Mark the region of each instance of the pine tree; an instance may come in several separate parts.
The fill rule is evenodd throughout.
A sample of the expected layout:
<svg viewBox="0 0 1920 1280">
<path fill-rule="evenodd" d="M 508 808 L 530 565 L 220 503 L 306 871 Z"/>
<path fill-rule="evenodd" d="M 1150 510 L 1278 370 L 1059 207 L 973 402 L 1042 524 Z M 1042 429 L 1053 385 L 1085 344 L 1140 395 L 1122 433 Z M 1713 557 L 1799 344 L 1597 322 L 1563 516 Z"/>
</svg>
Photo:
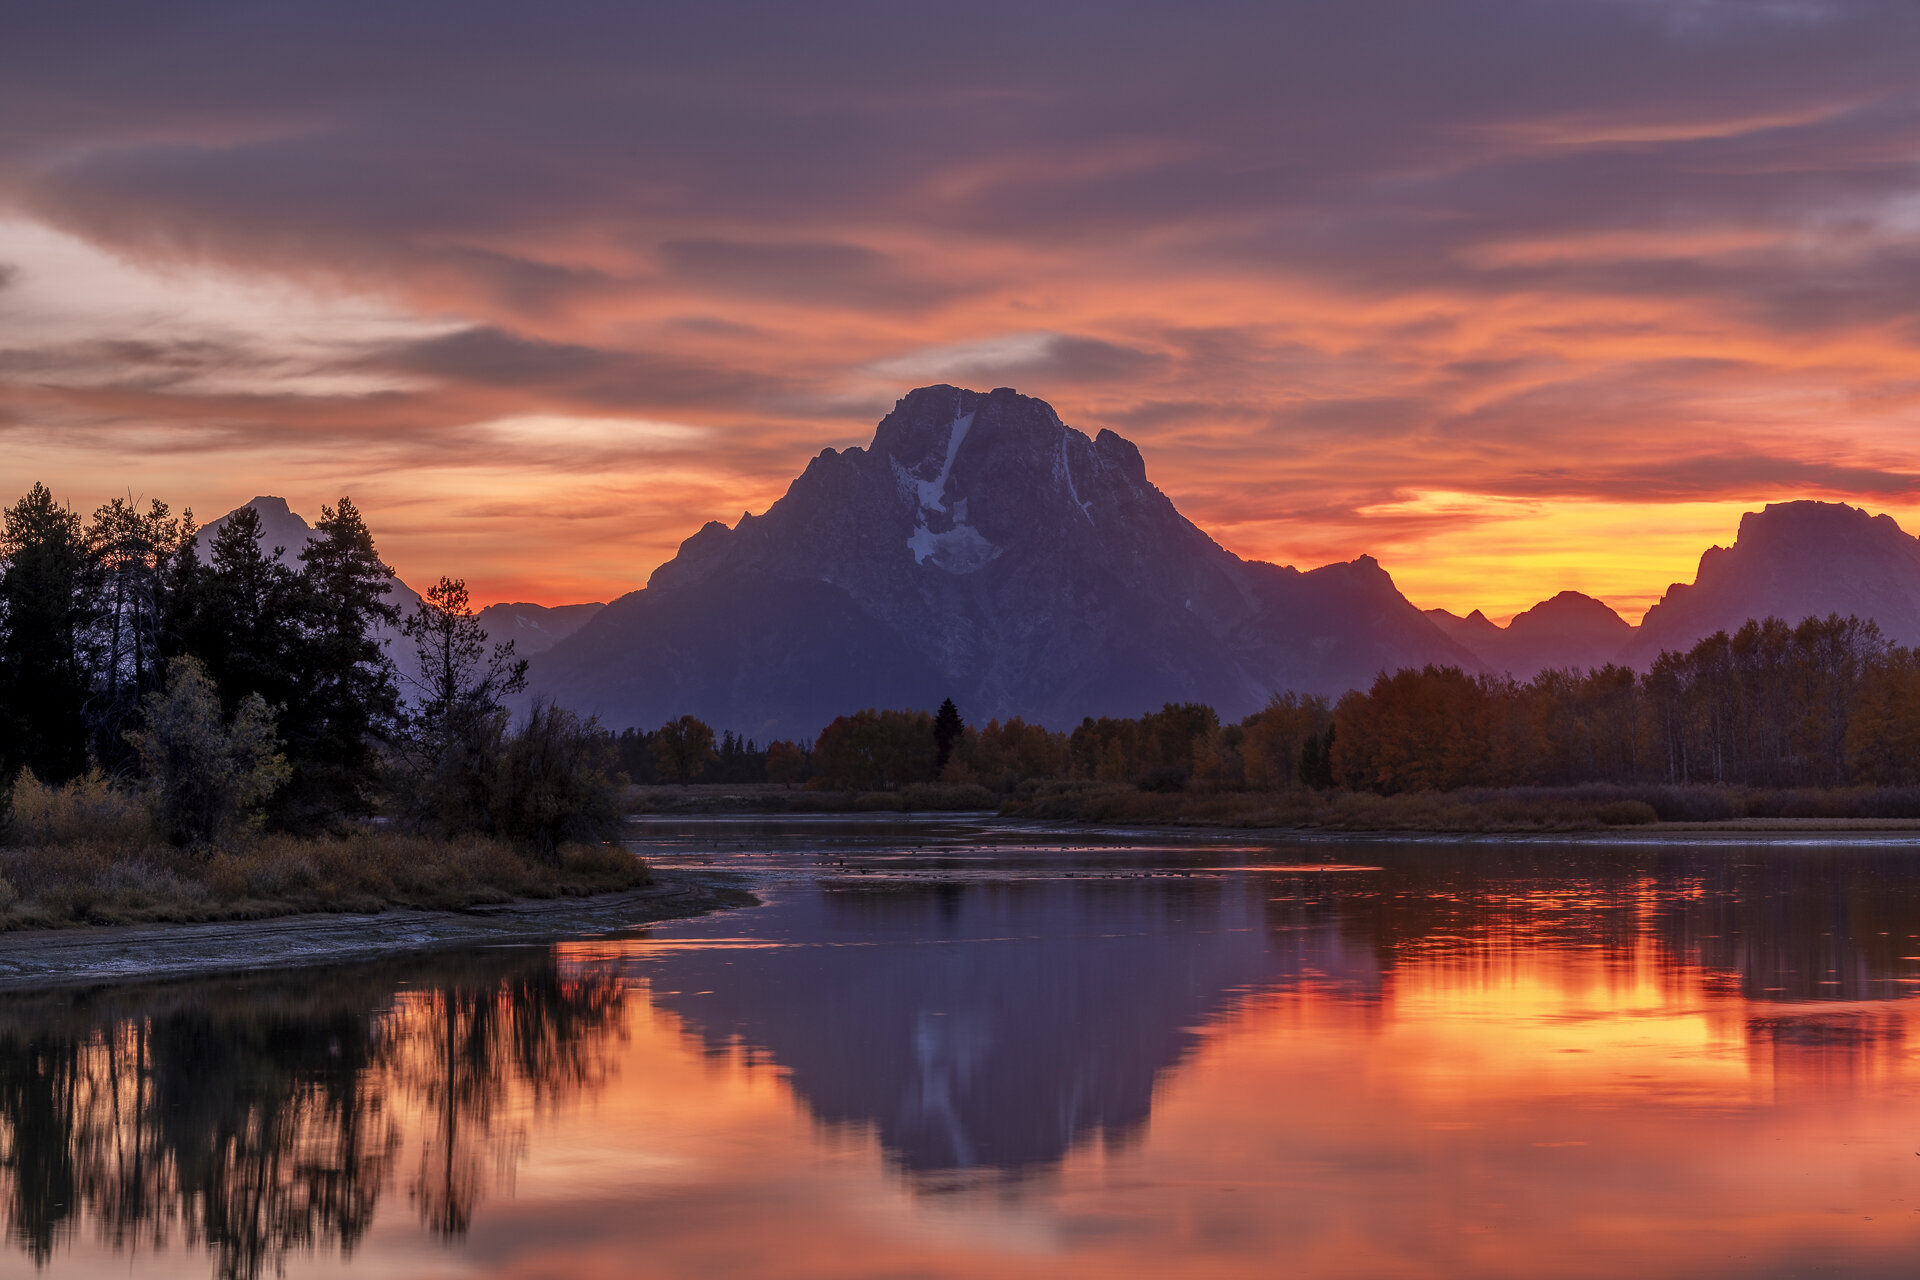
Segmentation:
<svg viewBox="0 0 1920 1280">
<path fill-rule="evenodd" d="M 45 782 L 60 784 L 85 772 L 87 765 L 85 717 L 88 688 L 82 653 L 83 627 L 88 597 L 88 567 L 79 518 L 70 508 L 59 505 L 45 486 L 37 483 L 0 521 L 0 669 L 0 768 L 9 774 L 24 766 Z"/>
<path fill-rule="evenodd" d="M 96 510 L 86 530 L 92 604 L 88 625 L 88 662 L 93 686 L 88 718 L 94 758 L 110 769 L 130 759 L 122 733 L 139 718 L 142 697 L 162 684 L 163 617 L 166 611 L 167 569 L 183 538 L 191 539 L 190 517 L 174 517 L 165 503 L 154 500 L 144 512 L 128 499 L 115 499 Z"/>
<path fill-rule="evenodd" d="M 305 677 L 300 670 L 299 577 L 283 560 L 284 548 L 265 548 L 257 510 L 244 506 L 228 516 L 211 543 L 211 561 L 196 614 L 187 628 L 187 651 L 200 659 L 219 691 L 224 708 L 230 716 L 245 696 L 258 693 L 270 706 L 285 709 L 305 696 Z"/>
<path fill-rule="evenodd" d="M 935 776 L 945 769 L 955 745 L 960 741 L 965 730 L 965 725 L 955 704 L 950 697 L 943 701 L 935 717 L 933 730 L 936 749 Z"/>
<path fill-rule="evenodd" d="M 402 626 L 403 633 L 416 644 L 420 670 L 421 716 L 429 721 L 467 705 L 487 710 L 498 708 L 500 699 L 524 689 L 528 660 L 515 658 L 513 640 L 486 647 L 488 636 L 471 604 L 464 580 L 442 577 Z"/>
<path fill-rule="evenodd" d="M 325 823 L 336 816 L 370 813 L 379 760 L 376 744 L 396 727 L 400 703 L 393 664 L 373 631 L 376 624 L 395 625 L 400 619 L 400 609 L 383 598 L 391 592 L 392 570 L 379 559 L 370 531 L 350 499 L 343 497 L 337 507 L 324 506 L 314 536 L 300 555 L 298 665 L 304 689 L 282 717 L 292 781 L 276 796 L 273 815 L 277 824 L 301 829 Z"/>
</svg>

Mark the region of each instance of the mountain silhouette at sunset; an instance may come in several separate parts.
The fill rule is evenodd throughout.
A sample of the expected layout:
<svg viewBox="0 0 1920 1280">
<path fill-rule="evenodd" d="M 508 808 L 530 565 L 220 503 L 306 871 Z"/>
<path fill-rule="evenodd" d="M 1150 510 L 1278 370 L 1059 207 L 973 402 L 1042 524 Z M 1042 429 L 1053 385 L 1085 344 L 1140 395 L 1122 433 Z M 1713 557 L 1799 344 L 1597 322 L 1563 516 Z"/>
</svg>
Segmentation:
<svg viewBox="0 0 1920 1280">
<path fill-rule="evenodd" d="M 911 391 L 881 423 L 869 447 L 822 451 L 765 514 L 704 526 L 639 590 L 605 605 L 488 604 L 478 615 L 489 637 L 534 658 L 532 692 L 616 725 L 651 726 L 685 713 L 743 732 L 805 736 L 843 711 L 864 706 L 933 706 L 952 695 L 975 720 L 1016 715 L 1061 727 L 1088 715 L 1132 715 L 1167 702 L 1204 702 L 1237 719 L 1286 689 L 1336 697 L 1388 670 L 1434 664 L 1528 680 L 1540 670 L 1638 666 L 1751 618 L 1859 615 L 1898 643 L 1920 643 L 1920 542 L 1891 519 L 1840 503 L 1784 502 L 1744 516 L 1733 544 L 1705 551 L 1694 583 L 1674 583 L 1637 628 L 1599 599 L 1565 590 L 1498 625 L 1482 613 L 1415 608 L 1371 555 L 1307 571 L 1234 557 L 1179 512 L 1149 479 L 1139 449 L 1110 430 L 1091 437 L 1063 424 L 1050 405 L 1007 389 L 984 393 L 942 385 Z M 282 498 L 263 495 L 246 504 L 260 514 L 264 541 L 295 559 L 313 530 Z M 417 664 L 409 641 L 381 631 L 406 685 Z M 410 613 L 421 597 L 397 577 L 388 599 Z M 224 515 L 201 532 L 203 554 Z"/>
<path fill-rule="evenodd" d="M 1904 532 L 1893 519 L 1844 504 L 1800 501 L 1772 505 L 1742 518 L 1736 540 L 1728 547 L 1713 546 L 1702 555 L 1694 583 L 1673 585 L 1648 613 L 1621 658 L 1643 666 L 1664 649 L 1682 649 L 1719 630 L 1735 631 L 1747 618 L 1778 616 L 1794 622 L 1805 616 L 1852 615 L 1875 621 L 1889 640 L 1908 645 L 1920 644 L 1920 540 Z"/>
<path fill-rule="evenodd" d="M 655 724 L 684 712 L 753 733 L 810 734 L 838 712 L 871 705 L 932 706 L 951 695 L 977 720 L 1018 715 L 1056 725 L 1181 701 L 1204 701 L 1237 718 L 1258 708 L 1279 688 L 1334 694 L 1369 682 L 1378 670 L 1429 663 L 1478 665 L 1403 596 L 1371 556 L 1307 571 L 1235 557 L 1179 513 L 1149 478 L 1138 448 L 1109 430 L 1090 437 L 1064 424 L 1049 404 L 1003 388 L 987 393 L 940 385 L 909 392 L 880 423 L 869 447 L 822 451 L 765 514 L 704 526 L 641 590 L 620 598 L 535 663 L 533 690 L 615 724 Z"/>
<path fill-rule="evenodd" d="M 1505 627 L 1498 626 L 1477 609 L 1463 618 L 1438 608 L 1425 611 L 1445 633 L 1472 652 L 1488 670 L 1526 679 L 1542 669 L 1596 668 L 1618 659 L 1635 629 L 1604 602 L 1569 589 L 1515 616 Z"/>
</svg>

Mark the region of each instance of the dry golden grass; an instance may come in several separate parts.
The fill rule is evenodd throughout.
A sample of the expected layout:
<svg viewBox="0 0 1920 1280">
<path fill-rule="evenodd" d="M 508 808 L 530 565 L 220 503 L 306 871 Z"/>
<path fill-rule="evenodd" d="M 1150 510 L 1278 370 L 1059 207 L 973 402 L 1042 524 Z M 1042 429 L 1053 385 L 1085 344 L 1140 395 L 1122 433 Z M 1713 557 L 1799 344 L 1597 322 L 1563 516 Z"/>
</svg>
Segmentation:
<svg viewBox="0 0 1920 1280">
<path fill-rule="evenodd" d="M 5 841 L 0 843 L 0 929 L 99 923 L 213 920 L 324 911 L 374 911 L 389 907 L 460 909 L 523 898 L 607 892 L 651 883 L 651 873 L 641 859 L 613 846 L 564 845 L 557 866 L 529 859 L 504 842 L 480 837 L 440 840 L 369 826 L 344 835 L 302 838 L 281 835 L 249 836 L 212 850 L 180 850 L 157 840 L 144 805 L 97 774 L 60 787 L 47 787 L 24 772 L 13 787 Z"/>
<path fill-rule="evenodd" d="M 478 837 L 442 840 L 367 828 L 344 836 L 309 838 L 269 836 L 210 852 L 184 851 L 153 843 L 114 846 L 92 841 L 22 845 L 0 850 L 0 929 L 46 927 L 74 924 L 242 919 L 307 912 L 374 911 L 396 907 L 455 910 L 514 900 L 609 892 L 646 885 L 653 879 L 644 861 L 615 846 L 565 845 L 559 867 L 532 861 L 502 842 Z"/>
</svg>

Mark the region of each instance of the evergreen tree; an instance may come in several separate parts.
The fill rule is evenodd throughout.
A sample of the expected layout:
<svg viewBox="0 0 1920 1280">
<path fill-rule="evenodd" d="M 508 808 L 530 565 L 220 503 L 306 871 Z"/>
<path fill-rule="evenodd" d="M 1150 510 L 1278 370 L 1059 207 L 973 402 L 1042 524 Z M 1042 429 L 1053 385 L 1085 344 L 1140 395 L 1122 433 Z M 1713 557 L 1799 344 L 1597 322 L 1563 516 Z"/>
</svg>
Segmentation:
<svg viewBox="0 0 1920 1280">
<path fill-rule="evenodd" d="M 60 506 L 45 485 L 37 484 L 0 520 L 0 669 L 0 768 L 9 774 L 24 766 L 47 783 L 64 783 L 87 770 L 85 715 L 88 689 L 82 654 L 83 628 L 88 595 L 88 567 L 79 518 L 70 508 Z"/>
<path fill-rule="evenodd" d="M 515 658 L 512 640 L 487 648 L 487 634 L 473 609 L 463 580 L 442 577 L 402 625 L 403 633 L 415 642 L 419 661 L 420 709 L 411 721 L 406 748 L 410 786 L 406 801 L 417 819 L 448 833 L 485 826 L 490 812 L 492 779 L 506 741 L 507 717 L 500 700 L 524 689 L 528 661 Z"/>
<path fill-rule="evenodd" d="M 379 559 L 370 531 L 350 499 L 343 497 L 337 507 L 324 507 L 315 535 L 300 555 L 298 666 L 304 688 L 282 717 L 292 778 L 275 800 L 273 817 L 278 824 L 296 828 L 313 827 L 338 815 L 370 813 L 379 760 L 377 742 L 391 733 L 400 711 L 394 666 L 373 630 L 379 624 L 392 626 L 401 620 L 398 607 L 386 601 L 393 571 Z"/>
<path fill-rule="evenodd" d="M 126 762 L 128 755 L 123 732 L 139 719 L 141 699 L 162 684 L 163 636 L 169 564 L 184 539 L 191 540 L 191 517 L 174 517 L 165 503 L 154 500 L 144 512 L 130 500 L 116 498 L 95 511 L 86 531 L 92 606 L 88 623 L 88 664 L 93 684 L 88 717 L 93 757 L 109 769 Z"/>
<path fill-rule="evenodd" d="M 515 658 L 513 640 L 486 647 L 488 636 L 471 604 L 464 580 L 442 577 L 402 626 L 403 633 L 415 642 L 421 671 L 418 691 L 422 696 L 421 719 L 432 721 L 464 707 L 495 710 L 502 698 L 524 690 L 528 661 Z"/>
<path fill-rule="evenodd" d="M 297 574 L 283 560 L 285 548 L 265 548 L 257 510 L 244 506 L 227 517 L 212 541 L 210 562 L 193 617 L 184 624 L 186 650 L 200 659 L 218 689 L 228 715 L 250 694 L 259 694 L 271 707 L 286 708 L 306 697 L 306 677 L 300 669 L 300 586 Z"/>
<path fill-rule="evenodd" d="M 178 541 L 161 568 L 159 647 L 162 662 L 188 654 L 193 627 L 207 595 L 209 571 L 198 555 L 198 531 L 190 509 L 182 514 Z"/>
<path fill-rule="evenodd" d="M 961 739 L 965 731 L 965 725 L 955 704 L 950 697 L 943 701 L 934 720 L 933 730 L 936 750 L 934 771 L 936 776 L 946 767 L 955 746 Z"/>
</svg>

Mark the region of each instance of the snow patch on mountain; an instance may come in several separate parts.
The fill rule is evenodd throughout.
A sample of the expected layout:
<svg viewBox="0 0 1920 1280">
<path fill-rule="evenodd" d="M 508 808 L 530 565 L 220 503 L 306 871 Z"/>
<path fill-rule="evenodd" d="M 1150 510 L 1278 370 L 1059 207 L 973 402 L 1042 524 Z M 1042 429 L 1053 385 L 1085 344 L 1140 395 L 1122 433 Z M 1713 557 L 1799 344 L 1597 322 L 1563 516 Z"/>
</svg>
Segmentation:
<svg viewBox="0 0 1920 1280">
<path fill-rule="evenodd" d="M 924 523 L 919 524 L 908 543 L 917 563 L 931 563 L 936 567 L 955 574 L 970 573 L 983 567 L 1001 554 L 1001 548 L 992 543 L 970 525 L 957 523 L 947 531 L 935 533 Z"/>
<path fill-rule="evenodd" d="M 1071 465 L 1067 450 L 1069 434 L 1055 414 L 1053 420 L 1056 427 L 1060 429 L 1058 454 L 1054 471 L 1056 478 L 1064 481 L 1070 499 L 1079 509 L 1090 525 L 1094 523 L 1091 504 L 1080 499 L 1072 475 Z"/>
<path fill-rule="evenodd" d="M 957 575 L 973 572 L 999 556 L 1000 549 L 966 521 L 966 498 L 959 499 L 949 508 L 946 497 L 955 462 L 975 416 L 973 412 L 956 415 L 949 428 L 944 460 L 937 476 L 926 480 L 894 463 L 895 472 L 909 496 L 917 497 L 915 529 L 906 542 L 916 564 L 932 563 L 936 567 Z M 931 526 L 936 521 L 949 524 L 948 528 L 937 530 Z"/>
</svg>

